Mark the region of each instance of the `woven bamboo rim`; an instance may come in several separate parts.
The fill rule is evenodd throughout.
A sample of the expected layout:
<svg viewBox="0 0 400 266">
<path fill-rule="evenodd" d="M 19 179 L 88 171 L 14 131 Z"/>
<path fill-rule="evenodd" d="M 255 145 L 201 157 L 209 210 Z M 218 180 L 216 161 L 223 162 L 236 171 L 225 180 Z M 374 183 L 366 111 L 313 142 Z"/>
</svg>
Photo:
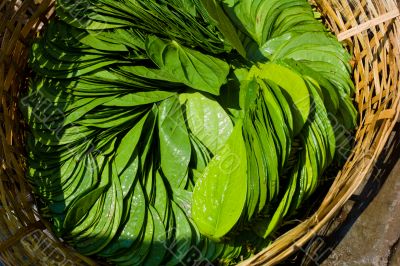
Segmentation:
<svg viewBox="0 0 400 266">
<path fill-rule="evenodd" d="M 325 17 L 327 24 L 340 40 L 344 40 L 354 55 L 354 79 L 356 86 L 356 102 L 360 115 L 360 123 L 355 138 L 356 144 L 348 160 L 335 179 L 328 193 L 318 209 L 313 215 L 279 238 L 271 245 L 250 259 L 244 261 L 239 265 L 273 265 L 283 261 L 303 246 L 326 225 L 369 175 L 389 136 L 399 116 L 400 110 L 400 15 L 396 0 L 314 0 L 313 3 Z M 36 37 L 39 30 L 44 27 L 54 13 L 54 0 L 0 0 L 0 142 L 0 260 L 6 265 L 94 265 L 99 264 L 79 254 L 53 237 L 49 227 L 36 211 L 29 187 L 24 178 L 25 161 L 24 156 L 24 133 L 26 129 L 17 108 L 20 95 L 25 88 L 29 71 L 26 66 L 28 50 L 32 39 Z"/>
</svg>

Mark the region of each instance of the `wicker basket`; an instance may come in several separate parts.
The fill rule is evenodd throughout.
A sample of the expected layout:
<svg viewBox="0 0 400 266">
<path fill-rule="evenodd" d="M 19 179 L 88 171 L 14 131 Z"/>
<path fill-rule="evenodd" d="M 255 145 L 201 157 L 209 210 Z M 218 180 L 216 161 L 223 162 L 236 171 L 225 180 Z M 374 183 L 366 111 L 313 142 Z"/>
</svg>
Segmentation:
<svg viewBox="0 0 400 266">
<path fill-rule="evenodd" d="M 354 55 L 354 79 L 357 89 L 355 98 L 360 114 L 360 123 L 356 135 L 356 144 L 348 160 L 338 175 L 321 205 L 313 215 L 279 238 L 271 246 L 240 265 L 272 265 L 282 261 L 302 247 L 331 220 L 337 212 L 368 176 L 384 146 L 398 118 L 400 109 L 400 28 L 399 10 L 395 0 L 317 0 L 313 2 L 326 19 L 327 24 L 340 40 L 344 40 Z M 25 126 L 18 111 L 18 99 L 25 88 L 29 70 L 26 66 L 28 49 L 32 40 L 55 12 L 53 0 L 0 0 L 0 110 L 1 114 L 0 139 L 0 259 L 7 265 L 94 265 L 98 263 L 78 254 L 53 237 L 48 225 L 41 219 L 34 206 L 29 187 L 24 178 L 25 161 L 24 156 L 24 138 Z"/>
</svg>

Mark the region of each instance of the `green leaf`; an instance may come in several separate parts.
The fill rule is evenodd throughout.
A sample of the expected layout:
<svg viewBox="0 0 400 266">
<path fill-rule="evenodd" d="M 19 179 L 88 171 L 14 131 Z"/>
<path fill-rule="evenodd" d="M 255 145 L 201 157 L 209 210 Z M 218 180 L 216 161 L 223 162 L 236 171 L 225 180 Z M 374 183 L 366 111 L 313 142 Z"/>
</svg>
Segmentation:
<svg viewBox="0 0 400 266">
<path fill-rule="evenodd" d="M 229 65 L 225 62 L 217 58 L 183 46 L 175 41 L 166 41 L 154 36 L 149 36 L 146 43 L 146 50 L 148 55 L 159 68 L 162 74 L 161 76 L 167 76 L 171 81 L 180 82 L 194 89 L 211 93 L 211 94 L 218 95 L 221 87 L 225 82 L 230 69 Z"/>
<path fill-rule="evenodd" d="M 181 103 L 185 103 L 186 117 L 188 127 L 193 134 L 214 154 L 223 146 L 231 134 L 233 127 L 231 120 L 225 111 L 216 100 L 211 97 L 206 96 L 200 93 L 197 92 L 193 93 L 184 93 L 179 96 Z"/>
<path fill-rule="evenodd" d="M 217 22 L 217 26 L 226 39 L 227 39 L 238 52 L 242 56 L 246 59 L 246 51 L 237 32 L 238 31 L 232 23 L 228 16 L 225 13 L 219 2 L 212 0 L 202 0 L 201 2 L 212 18 Z"/>
<path fill-rule="evenodd" d="M 303 127 L 307 120 L 310 112 L 310 94 L 303 78 L 296 72 L 280 64 L 270 62 L 268 63 L 262 64 L 257 68 L 253 67 L 251 72 L 248 74 L 251 76 L 255 76 L 262 79 L 270 80 L 280 86 L 284 95 L 289 103 L 293 115 L 294 135 L 297 135 Z"/>
<path fill-rule="evenodd" d="M 277 207 L 273 211 L 272 217 L 267 221 L 263 220 L 257 223 L 254 228 L 255 232 L 260 236 L 266 239 L 280 224 L 289 211 L 291 205 L 296 191 L 297 183 L 299 178 L 300 172 L 294 171 L 293 175 L 290 176 L 289 183 L 282 198 Z M 297 165 L 296 171 L 299 166 Z"/>
<path fill-rule="evenodd" d="M 135 149 L 139 142 L 143 129 L 145 123 L 148 116 L 148 114 L 143 116 L 121 140 L 116 151 L 115 163 L 118 174 L 121 174 L 125 169 L 132 156 Z"/>
<path fill-rule="evenodd" d="M 94 189 L 79 199 L 75 201 L 69 209 L 65 219 L 64 222 L 64 229 L 67 230 L 81 221 L 81 219 L 85 217 L 91 208 L 93 208 L 94 204 L 99 200 L 106 189 L 105 187 L 99 187 Z"/>
<path fill-rule="evenodd" d="M 172 96 L 176 93 L 173 92 L 161 91 L 150 91 L 146 92 L 138 92 L 126 94 L 112 100 L 104 104 L 105 106 L 122 107 L 131 107 L 141 105 L 145 105 L 153 103 L 156 103 L 166 99 L 167 98 Z"/>
<path fill-rule="evenodd" d="M 177 96 L 174 96 L 162 101 L 159 107 L 158 123 L 160 147 L 161 167 L 164 174 L 173 188 L 182 187 L 186 186 L 187 181 L 188 167 L 191 155 L 191 146 L 180 103 Z"/>
<path fill-rule="evenodd" d="M 101 256 L 110 257 L 114 256 L 118 252 L 125 249 L 130 247 L 139 237 L 143 227 L 145 227 L 146 203 L 144 194 L 140 183 L 136 182 L 134 191 L 128 199 L 130 202 L 128 210 L 128 218 L 122 227 L 122 230 L 117 238 L 104 249 L 100 254 Z"/>
<path fill-rule="evenodd" d="M 242 133 L 242 122 L 238 121 L 234 128 L 232 133 L 226 143 L 210 162 L 204 171 L 203 175 L 195 186 L 193 193 L 192 215 L 195 222 L 201 233 L 213 239 L 219 239 L 227 234 L 236 224 L 241 216 L 246 203 L 247 179 L 247 167 L 246 150 Z"/>
<path fill-rule="evenodd" d="M 177 265 L 182 262 L 185 257 L 192 246 L 193 242 L 193 233 L 190 221 L 185 213 L 181 208 L 176 202 L 172 201 L 172 207 L 175 221 L 174 230 L 175 235 L 174 242 L 170 243 L 167 247 L 168 249 L 173 255 L 169 261 L 165 262 L 165 266 L 172 266 Z"/>
</svg>

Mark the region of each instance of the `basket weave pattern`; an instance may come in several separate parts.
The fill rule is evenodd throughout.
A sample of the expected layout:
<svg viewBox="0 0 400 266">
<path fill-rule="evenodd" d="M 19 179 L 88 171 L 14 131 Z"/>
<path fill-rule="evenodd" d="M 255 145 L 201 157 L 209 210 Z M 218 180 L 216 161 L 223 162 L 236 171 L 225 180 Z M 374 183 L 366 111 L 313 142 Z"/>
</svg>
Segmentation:
<svg viewBox="0 0 400 266">
<path fill-rule="evenodd" d="M 400 112 L 400 21 L 398 7 L 395 0 L 314 0 L 313 3 L 323 15 L 328 26 L 341 39 L 346 39 L 345 43 L 353 54 L 354 76 L 356 87 L 355 99 L 360 115 L 359 126 L 355 138 L 356 144 L 348 160 L 335 179 L 328 193 L 319 208 L 313 215 L 279 238 L 273 244 L 250 259 L 240 265 L 271 265 L 280 262 L 295 252 L 324 227 L 369 175 L 397 120 Z M 9 265 L 91 265 L 96 263 L 82 256 L 53 238 L 45 221 L 41 219 L 35 208 L 34 201 L 24 177 L 25 162 L 24 155 L 24 133 L 26 128 L 18 111 L 18 102 L 26 87 L 30 73 L 27 67 L 27 57 L 30 45 L 40 30 L 54 14 L 54 0 L 0 0 L 0 182 L 0 260 Z"/>
</svg>

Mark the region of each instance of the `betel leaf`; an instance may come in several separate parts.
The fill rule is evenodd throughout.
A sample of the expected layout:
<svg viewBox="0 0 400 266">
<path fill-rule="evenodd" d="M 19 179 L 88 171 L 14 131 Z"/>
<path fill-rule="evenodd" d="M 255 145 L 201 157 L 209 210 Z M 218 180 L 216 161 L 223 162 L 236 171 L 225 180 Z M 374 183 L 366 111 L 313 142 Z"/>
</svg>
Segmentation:
<svg viewBox="0 0 400 266">
<path fill-rule="evenodd" d="M 167 76 L 171 79 L 198 90 L 208 92 L 215 95 L 219 94 L 220 88 L 225 82 L 230 69 L 229 64 L 217 58 L 183 46 L 175 41 L 166 41 L 154 36 L 149 36 L 146 42 L 146 50 L 148 55 L 159 68 L 163 75 Z"/>
<path fill-rule="evenodd" d="M 187 185 L 186 184 L 187 170 L 191 155 L 191 147 L 188 133 L 178 97 L 176 95 L 161 102 L 159 106 L 158 124 L 161 160 L 161 167 L 162 171 L 169 181 L 171 186 L 175 188 Z"/>
<path fill-rule="evenodd" d="M 149 115 L 144 115 L 128 133 L 122 138 L 116 151 L 115 164 L 118 174 L 121 174 L 125 169 L 133 154 L 133 152 L 139 141 L 146 120 Z"/>
<path fill-rule="evenodd" d="M 247 181 L 247 167 L 246 150 L 242 132 L 242 121 L 238 121 L 234 128 L 232 133 L 224 146 L 216 154 L 205 169 L 203 175 L 196 184 L 193 192 L 192 215 L 195 222 L 201 233 L 213 239 L 219 239 L 227 234 L 236 224 L 241 216 L 246 201 Z"/>
<path fill-rule="evenodd" d="M 192 246 L 193 240 L 193 231 L 189 220 L 185 213 L 179 205 L 174 201 L 172 201 L 172 208 L 175 222 L 174 226 L 175 234 L 175 242 L 167 245 L 168 250 L 174 255 L 169 259 L 171 260 L 166 261 L 164 265 L 168 266 L 172 266 L 180 264 L 180 262 L 184 261 L 184 257 L 185 257 Z"/>
<path fill-rule="evenodd" d="M 201 0 L 202 3 L 208 12 L 211 17 L 217 22 L 217 26 L 221 32 L 224 36 L 238 52 L 241 55 L 246 59 L 246 51 L 244 47 L 238 34 L 238 30 L 225 13 L 221 6 L 220 1 L 212 0 Z"/>
<path fill-rule="evenodd" d="M 127 210 L 127 221 L 123 224 L 122 229 L 118 236 L 118 238 L 107 246 L 101 253 L 101 255 L 107 257 L 111 257 L 117 252 L 124 249 L 128 248 L 136 241 L 139 236 L 141 231 L 144 226 L 145 218 L 146 211 L 145 198 L 142 188 L 139 182 L 136 182 L 133 194 L 131 194 L 128 200 L 130 201 Z"/>
<path fill-rule="evenodd" d="M 71 206 L 64 221 L 64 227 L 67 231 L 70 227 L 76 225 L 86 214 L 87 216 L 88 211 L 94 206 L 95 202 L 99 200 L 101 196 L 104 192 L 106 188 L 105 186 L 101 186 L 101 187 L 96 188 L 74 202 Z"/>
<path fill-rule="evenodd" d="M 107 106 L 130 107 L 149 104 L 158 102 L 163 100 L 174 95 L 174 92 L 158 91 L 149 91 L 147 92 L 137 92 L 133 94 L 126 94 L 110 101 L 105 103 L 104 105 Z"/>
<path fill-rule="evenodd" d="M 267 221 L 257 222 L 253 230 L 260 236 L 264 238 L 268 237 L 277 227 L 289 211 L 290 207 L 296 191 L 297 181 L 299 178 L 300 173 L 295 172 L 290 178 L 289 183 L 283 196 L 278 204 L 273 211 L 272 217 L 270 217 L 268 223 Z M 295 167 L 299 167 L 298 165 Z"/>
<path fill-rule="evenodd" d="M 284 66 L 277 63 L 268 62 L 264 64 L 260 64 L 259 67 L 253 67 L 249 75 L 258 77 L 258 78 L 270 80 L 280 86 L 284 95 L 289 103 L 293 116 L 294 135 L 297 135 L 303 127 L 307 120 L 310 112 L 310 94 L 304 80 L 300 74 Z"/>
<path fill-rule="evenodd" d="M 265 42 L 269 34 L 271 28 L 274 21 L 269 15 L 270 10 L 273 9 L 276 2 L 282 0 L 271 0 L 267 1 L 257 0 L 248 1 L 244 0 L 224 0 L 223 2 L 227 4 L 228 8 L 228 14 L 232 20 L 234 20 L 236 25 L 241 25 L 243 31 L 251 37 L 259 46 Z"/>
<path fill-rule="evenodd" d="M 192 93 L 184 93 L 179 96 L 181 103 L 184 103 L 188 127 L 193 134 L 214 154 L 224 145 L 232 132 L 233 126 L 231 120 L 228 115 L 218 102 L 214 99 L 197 92 Z"/>
<path fill-rule="evenodd" d="M 156 209 L 150 205 L 149 207 L 150 213 L 153 218 L 154 228 L 154 232 L 153 241 L 151 249 L 147 255 L 145 261 L 141 264 L 144 266 L 149 266 L 160 265 L 163 261 L 163 260 L 167 253 L 167 249 L 164 248 L 168 243 L 166 237 L 165 228 L 161 219 Z"/>
</svg>

